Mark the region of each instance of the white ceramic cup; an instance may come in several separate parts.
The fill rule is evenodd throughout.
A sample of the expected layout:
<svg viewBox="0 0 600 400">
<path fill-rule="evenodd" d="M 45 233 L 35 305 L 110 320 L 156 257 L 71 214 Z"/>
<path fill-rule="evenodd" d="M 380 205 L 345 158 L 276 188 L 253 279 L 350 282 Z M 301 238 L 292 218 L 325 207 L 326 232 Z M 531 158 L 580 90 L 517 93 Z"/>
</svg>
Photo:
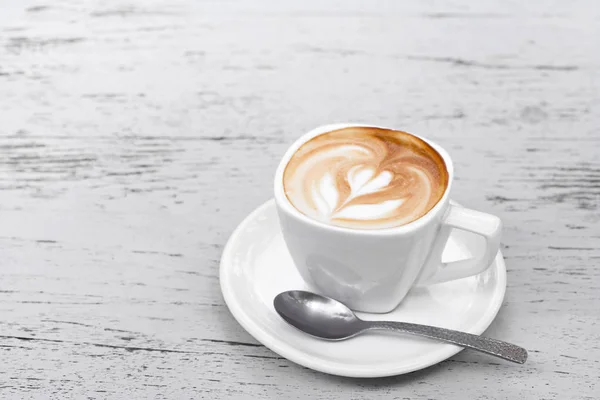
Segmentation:
<svg viewBox="0 0 600 400">
<path fill-rule="evenodd" d="M 429 285 L 462 278 L 481 273 L 490 266 L 498 251 L 501 231 L 501 220 L 496 216 L 450 204 L 449 196 L 454 176 L 453 164 L 446 151 L 431 141 L 421 138 L 435 149 L 444 160 L 449 176 L 447 187 L 440 201 L 422 217 L 410 223 L 397 227 L 375 230 L 363 230 L 334 226 L 309 218 L 294 207 L 284 194 L 283 173 L 290 159 L 300 146 L 314 137 L 330 131 L 352 126 L 375 127 L 361 124 L 336 124 L 319 127 L 303 135 L 287 150 L 276 171 L 274 183 L 274 195 L 283 236 L 289 251 L 300 274 L 313 290 L 341 301 L 354 310 L 377 313 L 389 312 L 398 306 L 412 287 Z M 473 249 L 474 258 L 442 264 L 441 256 L 453 227 L 478 234 L 486 240 L 480 249 Z"/>
</svg>

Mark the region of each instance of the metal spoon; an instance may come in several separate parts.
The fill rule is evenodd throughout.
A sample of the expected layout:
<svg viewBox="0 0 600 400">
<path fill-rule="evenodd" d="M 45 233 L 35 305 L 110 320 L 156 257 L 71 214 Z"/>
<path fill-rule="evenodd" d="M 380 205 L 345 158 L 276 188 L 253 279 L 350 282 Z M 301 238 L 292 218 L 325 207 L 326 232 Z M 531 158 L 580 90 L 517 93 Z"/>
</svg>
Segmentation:
<svg viewBox="0 0 600 400">
<path fill-rule="evenodd" d="M 274 298 L 274 308 L 282 318 L 291 325 L 304 332 L 316 337 L 329 340 L 344 340 L 373 329 L 382 329 L 422 336 L 450 343 L 472 349 L 514 362 L 522 364 L 527 360 L 527 352 L 524 348 L 502 341 L 471 334 L 437 327 L 403 322 L 381 321 L 365 321 L 360 319 L 348 308 L 343 304 L 333 299 L 306 291 L 295 290 L 281 293 Z"/>
</svg>

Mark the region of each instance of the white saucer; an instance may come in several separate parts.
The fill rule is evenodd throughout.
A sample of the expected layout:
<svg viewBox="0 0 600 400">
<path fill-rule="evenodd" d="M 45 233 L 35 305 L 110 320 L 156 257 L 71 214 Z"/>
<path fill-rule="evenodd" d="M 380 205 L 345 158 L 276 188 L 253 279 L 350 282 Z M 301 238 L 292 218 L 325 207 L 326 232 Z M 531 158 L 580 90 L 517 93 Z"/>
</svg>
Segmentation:
<svg viewBox="0 0 600 400">
<path fill-rule="evenodd" d="M 280 232 L 274 201 L 270 200 L 256 209 L 238 226 L 225 247 L 220 266 L 220 283 L 225 300 L 234 317 L 254 338 L 273 351 L 294 362 L 312 369 L 332 374 L 351 377 L 380 377 L 402 374 L 428 367 L 452 356 L 460 351 L 461 347 L 416 337 L 385 333 L 368 333 L 346 341 L 330 342 L 311 337 L 289 326 L 273 309 L 273 298 L 280 292 L 293 289 L 310 289 L 297 272 L 289 255 Z M 502 256 L 499 252 L 492 266 L 480 275 L 413 290 L 395 311 L 387 314 L 358 314 L 365 319 L 383 319 L 420 323 L 480 334 L 491 324 L 501 305 L 506 287 L 506 268 Z M 444 253 L 444 262 L 470 257 L 470 249 L 479 244 L 478 237 L 462 231 L 454 230 Z"/>
</svg>

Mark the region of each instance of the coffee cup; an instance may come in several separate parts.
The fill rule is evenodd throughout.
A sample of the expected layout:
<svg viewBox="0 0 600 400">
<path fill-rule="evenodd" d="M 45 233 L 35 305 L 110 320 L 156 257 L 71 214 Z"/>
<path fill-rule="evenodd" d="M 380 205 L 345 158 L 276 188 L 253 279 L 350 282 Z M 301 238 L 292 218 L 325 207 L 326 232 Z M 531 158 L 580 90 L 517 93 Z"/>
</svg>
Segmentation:
<svg viewBox="0 0 600 400">
<path fill-rule="evenodd" d="M 453 161 L 444 149 L 428 139 L 383 127 L 350 123 L 322 126 L 304 134 L 286 151 L 275 173 L 274 194 L 282 234 L 290 254 L 301 276 L 314 291 L 341 301 L 356 311 L 384 313 L 395 309 L 413 287 L 430 285 L 463 278 L 481 273 L 490 266 L 498 251 L 501 232 L 501 220 L 496 216 L 451 204 L 449 195 L 454 177 Z M 403 204 L 404 200 L 384 199 L 390 206 L 386 208 L 376 203 L 376 192 L 393 179 L 383 173 L 376 176 L 371 172 L 365 173 L 358 164 L 343 171 L 356 176 L 362 183 L 368 178 L 380 181 L 370 185 L 374 191 L 367 197 L 370 209 L 380 213 L 387 213 L 385 218 L 377 216 L 377 223 L 363 216 L 348 218 L 348 206 L 339 220 L 327 220 L 298 206 L 302 201 L 292 201 L 284 183 L 287 166 L 302 152 L 309 154 L 304 149 L 306 144 L 334 133 L 338 144 L 347 135 L 355 134 L 377 137 L 393 132 L 419 145 L 414 154 L 426 153 L 431 160 L 439 160 L 439 171 L 434 173 L 426 197 L 413 196 L 423 201 L 406 201 L 403 211 L 395 214 L 387 209 L 397 204 Z M 472 258 L 450 262 L 442 262 L 442 255 L 452 229 L 461 229 L 481 236 L 485 243 L 475 250 Z M 398 181 L 405 185 L 427 178 L 425 173 L 417 169 L 422 164 L 417 159 L 414 166 L 409 165 L 415 157 L 406 157 L 411 175 Z M 327 170 L 327 158 L 315 161 L 319 169 Z M 344 181 L 342 188 L 347 191 L 352 184 Z M 344 149 L 339 148 L 334 159 L 338 160 Z M 364 204 L 354 210 L 367 209 Z M 424 209 L 423 203 L 431 201 Z"/>
</svg>

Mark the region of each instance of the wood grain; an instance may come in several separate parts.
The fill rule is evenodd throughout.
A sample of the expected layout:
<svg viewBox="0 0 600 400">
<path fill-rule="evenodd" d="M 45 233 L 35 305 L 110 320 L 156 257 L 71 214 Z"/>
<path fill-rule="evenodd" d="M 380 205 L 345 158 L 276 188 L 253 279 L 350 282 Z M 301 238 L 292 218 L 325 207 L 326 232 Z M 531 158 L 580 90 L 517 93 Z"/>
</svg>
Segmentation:
<svg viewBox="0 0 600 400">
<path fill-rule="evenodd" d="M 600 343 L 600 57 L 600 10 L 592 0 L 559 3 L 494 1 L 416 2 L 196 2 L 177 0 L 83 2 L 60 0 L 52 2 L 2 2 L 0 17 L 0 323 L 0 396 L 7 398 L 208 398 L 444 399 L 485 398 L 595 399 L 599 397 Z M 471 207 L 500 215 L 505 224 L 504 247 L 510 277 L 505 303 L 488 334 L 529 348 L 531 358 L 522 368 L 494 361 L 469 351 L 426 370 L 395 378 L 358 380 L 328 376 L 296 366 L 256 343 L 231 317 L 219 292 L 218 264 L 225 240 L 242 218 L 271 195 L 271 177 L 280 156 L 292 139 L 317 125 L 339 121 L 378 122 L 428 136 L 445 146 L 455 159 L 458 178 L 453 198 Z"/>
</svg>

